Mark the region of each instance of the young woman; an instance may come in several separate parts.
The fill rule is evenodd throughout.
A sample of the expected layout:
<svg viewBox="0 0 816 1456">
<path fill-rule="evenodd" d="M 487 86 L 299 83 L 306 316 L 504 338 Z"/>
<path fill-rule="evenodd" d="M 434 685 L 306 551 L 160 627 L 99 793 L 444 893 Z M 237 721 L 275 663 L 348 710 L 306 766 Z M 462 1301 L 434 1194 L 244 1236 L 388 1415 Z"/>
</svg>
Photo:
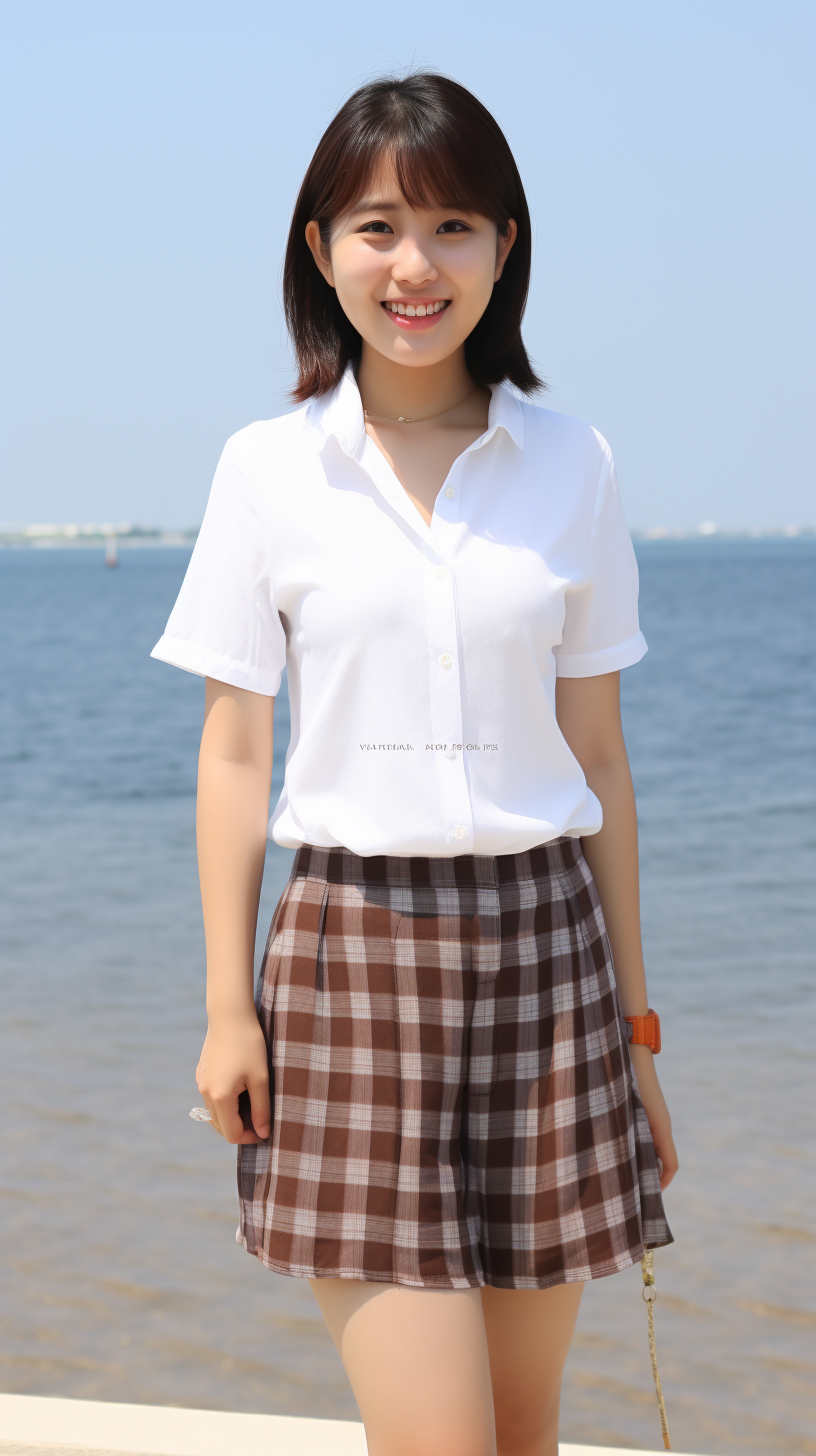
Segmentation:
<svg viewBox="0 0 816 1456">
<path fill-rule="evenodd" d="M 667 1109 L 658 1085 L 640 939 L 636 811 L 619 715 L 619 672 L 646 652 L 637 617 L 637 572 L 608 445 L 592 427 L 528 402 L 539 385 L 520 338 L 531 260 L 530 220 L 518 170 L 497 123 L 471 94 L 444 76 L 421 74 L 365 85 L 343 107 L 319 143 L 296 204 L 285 264 L 285 308 L 299 369 L 296 412 L 242 429 L 225 445 L 194 554 L 156 657 L 207 677 L 198 795 L 198 846 L 207 953 L 208 1030 L 196 1077 L 216 1131 L 238 1147 L 241 1242 L 269 1268 L 309 1279 L 351 1380 L 374 1456 L 556 1456 L 560 1381 L 585 1281 L 621 1270 L 671 1239 L 660 1195 L 678 1167 Z M 292 727 L 284 784 L 268 832 L 297 853 L 272 923 L 254 1000 L 253 953 L 269 808 L 274 700 L 287 665 Z"/>
</svg>

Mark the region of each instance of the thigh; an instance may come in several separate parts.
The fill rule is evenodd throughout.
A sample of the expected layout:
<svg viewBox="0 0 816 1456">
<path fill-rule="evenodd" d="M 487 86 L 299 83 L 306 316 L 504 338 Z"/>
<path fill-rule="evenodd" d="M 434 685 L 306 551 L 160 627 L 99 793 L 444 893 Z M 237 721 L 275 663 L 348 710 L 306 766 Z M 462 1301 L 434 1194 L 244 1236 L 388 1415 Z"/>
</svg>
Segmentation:
<svg viewBox="0 0 816 1456">
<path fill-rule="evenodd" d="M 520 1290 L 485 1287 L 481 1294 L 492 1381 L 498 1456 L 557 1456 L 561 1380 L 578 1313 L 584 1283 L 569 1283 L 542 1290 Z"/>
<path fill-rule="evenodd" d="M 453 1290 L 413 1289 L 398 1285 L 328 1278 L 309 1281 L 343 1361 L 365 1425 L 369 1456 L 496 1456 L 490 1365 L 479 1289 Z"/>
</svg>

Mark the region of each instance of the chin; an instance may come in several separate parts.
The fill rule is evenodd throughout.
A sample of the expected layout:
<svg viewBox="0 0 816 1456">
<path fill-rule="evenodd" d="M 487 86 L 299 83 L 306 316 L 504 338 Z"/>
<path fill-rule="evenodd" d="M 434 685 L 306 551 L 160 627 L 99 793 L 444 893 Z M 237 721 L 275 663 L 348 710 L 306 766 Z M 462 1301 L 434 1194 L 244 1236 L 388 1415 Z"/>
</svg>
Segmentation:
<svg viewBox="0 0 816 1456">
<path fill-rule="evenodd" d="M 460 345 L 457 340 L 424 337 L 420 335 L 410 336 L 403 335 L 389 341 L 388 346 L 382 347 L 378 350 L 401 362 L 422 364 L 440 361 L 456 351 Z"/>
</svg>

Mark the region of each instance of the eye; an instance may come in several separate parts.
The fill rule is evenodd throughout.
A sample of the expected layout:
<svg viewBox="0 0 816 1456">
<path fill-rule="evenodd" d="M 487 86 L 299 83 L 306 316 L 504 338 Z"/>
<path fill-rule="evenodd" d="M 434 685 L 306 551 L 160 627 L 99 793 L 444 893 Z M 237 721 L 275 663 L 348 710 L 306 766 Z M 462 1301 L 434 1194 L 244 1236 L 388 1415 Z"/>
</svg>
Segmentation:
<svg viewBox="0 0 816 1456">
<path fill-rule="evenodd" d="M 380 235 L 385 235 L 389 234 L 393 231 L 388 224 L 381 220 L 376 220 L 365 223 L 360 229 L 361 232 L 369 232 Z"/>
<path fill-rule="evenodd" d="M 450 219 L 445 222 L 437 229 L 437 233 L 445 233 L 466 232 L 471 230 L 466 223 L 457 219 Z"/>
</svg>

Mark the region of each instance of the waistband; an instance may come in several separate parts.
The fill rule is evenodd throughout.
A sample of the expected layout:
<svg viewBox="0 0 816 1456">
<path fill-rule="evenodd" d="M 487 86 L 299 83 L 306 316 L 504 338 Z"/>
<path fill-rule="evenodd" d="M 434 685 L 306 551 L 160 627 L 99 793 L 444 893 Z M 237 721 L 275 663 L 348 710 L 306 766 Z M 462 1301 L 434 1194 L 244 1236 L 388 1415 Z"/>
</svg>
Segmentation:
<svg viewBox="0 0 816 1456">
<path fill-rule="evenodd" d="M 469 854 L 445 857 L 381 855 L 361 856 L 342 846 L 324 847 L 305 844 L 296 850 L 291 873 L 292 878 L 311 876 L 331 883 L 368 885 L 453 887 L 472 886 L 491 886 L 548 876 L 575 867 L 581 852 L 579 841 L 571 836 L 561 836 L 525 851 L 494 856 Z"/>
</svg>

